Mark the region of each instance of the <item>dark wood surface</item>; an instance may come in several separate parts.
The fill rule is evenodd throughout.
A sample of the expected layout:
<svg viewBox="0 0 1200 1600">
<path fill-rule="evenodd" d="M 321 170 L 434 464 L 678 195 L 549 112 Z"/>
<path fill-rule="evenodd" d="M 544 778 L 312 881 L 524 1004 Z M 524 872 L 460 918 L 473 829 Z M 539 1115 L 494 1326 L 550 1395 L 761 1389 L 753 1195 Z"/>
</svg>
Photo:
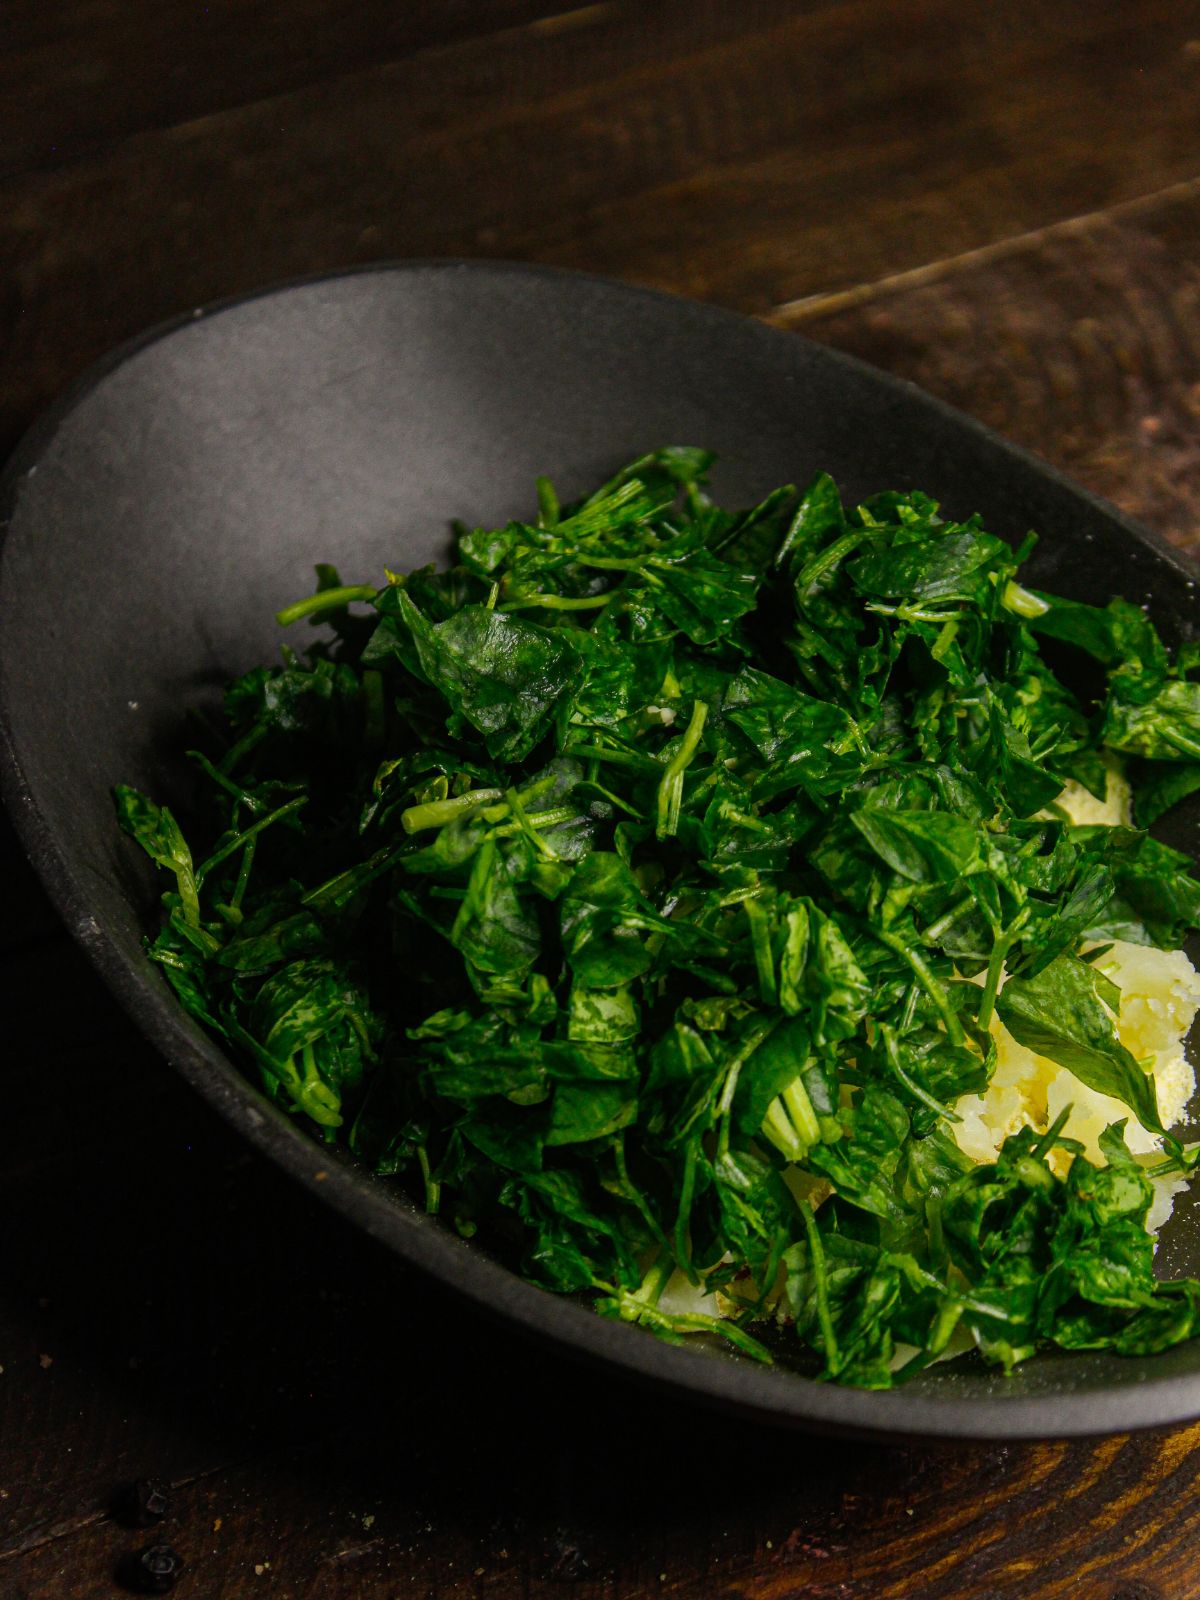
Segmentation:
<svg viewBox="0 0 1200 1600">
<path fill-rule="evenodd" d="M 1183 0 L 787 3 L 783 0 L 560 6 L 512 0 L 402 4 L 251 0 L 10 0 L 0 23 L 0 437 L 7 447 L 53 393 L 114 342 L 197 302 L 300 272 L 409 253 L 498 255 L 591 268 L 745 309 L 907 375 L 1054 461 L 1185 546 L 1200 550 L 1200 8 Z M 0 840 L 0 1600 L 79 1600 L 110 1595 L 120 1555 L 146 1541 L 109 1515 L 115 1490 L 148 1474 L 175 1485 L 163 1533 L 189 1563 L 181 1596 L 448 1597 L 735 1600 L 1186 1599 L 1200 1596 L 1200 1426 L 1109 1441 L 945 1449 L 858 1446 L 770 1433 L 663 1401 L 479 1321 L 334 1218 L 244 1147 L 140 1042 L 68 941 L 7 832 Z"/>
</svg>

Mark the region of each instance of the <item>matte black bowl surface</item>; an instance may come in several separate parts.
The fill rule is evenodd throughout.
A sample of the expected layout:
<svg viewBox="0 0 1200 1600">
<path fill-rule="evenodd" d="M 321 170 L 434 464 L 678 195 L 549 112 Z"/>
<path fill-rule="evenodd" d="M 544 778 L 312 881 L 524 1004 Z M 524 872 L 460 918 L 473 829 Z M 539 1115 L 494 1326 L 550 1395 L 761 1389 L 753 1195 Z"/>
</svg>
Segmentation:
<svg viewBox="0 0 1200 1600">
<path fill-rule="evenodd" d="M 1149 602 L 1169 637 L 1192 636 L 1197 622 L 1192 576 L 1167 546 L 1034 459 L 907 385 L 828 350 L 720 310 L 591 278 L 517 266 L 442 262 L 374 268 L 272 290 L 157 329 L 99 364 L 34 428 L 9 465 L 0 494 L 0 728 L 6 796 L 21 835 L 58 908 L 126 1008 L 177 1069 L 262 1150 L 318 1192 L 351 1220 L 476 1303 L 565 1348 L 766 1421 L 836 1431 L 952 1437 L 1056 1436 L 1168 1423 L 1200 1415 L 1200 1341 L 1151 1359 L 1039 1357 L 1011 1379 L 949 1365 L 889 1394 L 840 1389 L 708 1350 L 674 1348 L 527 1285 L 425 1216 L 394 1190 L 314 1143 L 266 1100 L 180 1008 L 141 948 L 157 896 L 148 866 L 115 826 L 109 790 L 120 780 L 169 797 L 178 793 L 180 710 L 279 650 L 273 611 L 310 587 L 313 562 L 331 560 L 354 582 L 439 555 L 451 517 L 492 524 L 528 511 L 535 475 L 547 471 L 568 495 L 592 486 L 623 461 L 659 443 L 696 443 L 718 450 L 717 496 L 738 504 L 825 467 L 856 497 L 882 487 L 924 487 L 958 515 L 977 510 L 1005 537 L 1040 530 L 1034 581 L 1100 604 L 1114 592 Z M 1200 1269 L 1200 1212 L 1174 1218 L 1163 1250 L 1173 1272 Z M 1197 807 L 1174 823 L 1175 841 L 1195 841 Z"/>
</svg>

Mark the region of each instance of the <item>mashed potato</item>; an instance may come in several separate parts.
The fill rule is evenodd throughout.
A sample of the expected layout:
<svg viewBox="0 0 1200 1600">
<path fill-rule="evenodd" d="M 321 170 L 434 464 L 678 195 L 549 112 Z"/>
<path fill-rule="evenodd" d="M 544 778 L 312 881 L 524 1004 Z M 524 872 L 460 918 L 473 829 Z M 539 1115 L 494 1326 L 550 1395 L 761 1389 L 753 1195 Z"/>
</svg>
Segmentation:
<svg viewBox="0 0 1200 1600">
<path fill-rule="evenodd" d="M 1161 1148 L 1161 1141 L 1141 1127 L 1125 1105 L 1084 1085 L 1068 1070 L 1018 1044 L 996 1016 L 990 1027 L 998 1051 L 993 1080 L 984 1094 L 962 1097 L 954 1108 L 961 1120 L 951 1129 L 960 1148 L 978 1162 L 994 1159 L 1004 1139 L 1026 1125 L 1042 1130 L 1067 1106 L 1072 1107 L 1063 1133 L 1080 1141 L 1090 1159 L 1102 1164 L 1097 1140 L 1107 1124 L 1127 1118 L 1126 1141 L 1133 1153 L 1149 1155 Z M 1168 1128 L 1182 1119 L 1195 1089 L 1195 1074 L 1184 1053 L 1184 1043 L 1200 1005 L 1200 975 L 1185 954 L 1118 942 L 1095 965 L 1122 990 L 1116 1029 L 1123 1045 L 1153 1073 L 1161 1119 Z M 1101 803 L 1076 784 L 1069 784 L 1057 801 L 1077 822 L 1119 824 L 1129 822 L 1129 787 L 1117 769 L 1111 767 L 1105 802 Z M 1156 1197 L 1147 1224 L 1155 1232 L 1169 1216 L 1173 1199 L 1187 1181 L 1176 1177 L 1155 1179 Z M 1062 1176 L 1072 1158 L 1060 1150 L 1050 1160 Z"/>
<path fill-rule="evenodd" d="M 1106 753 L 1103 757 L 1107 775 L 1106 793 L 1103 800 L 1099 800 L 1079 783 L 1069 780 L 1057 799 L 1056 805 L 1066 812 L 1073 822 L 1080 825 L 1104 824 L 1110 826 L 1130 825 L 1131 817 L 1131 795 L 1130 786 L 1116 759 Z"/>
</svg>

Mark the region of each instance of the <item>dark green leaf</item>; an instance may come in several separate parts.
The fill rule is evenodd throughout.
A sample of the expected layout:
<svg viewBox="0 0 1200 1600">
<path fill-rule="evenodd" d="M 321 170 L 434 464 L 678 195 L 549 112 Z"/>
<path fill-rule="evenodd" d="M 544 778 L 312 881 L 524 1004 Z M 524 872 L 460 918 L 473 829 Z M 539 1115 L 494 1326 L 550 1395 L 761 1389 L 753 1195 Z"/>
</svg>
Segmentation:
<svg viewBox="0 0 1200 1600">
<path fill-rule="evenodd" d="M 1019 1043 L 1071 1070 L 1084 1084 L 1129 1106 L 1146 1128 L 1162 1133 L 1153 1080 L 1119 1040 L 1112 1015 L 1098 993 L 1099 973 L 1076 957 L 1063 954 L 1035 976 L 1009 980 L 996 1003 L 1002 1021 Z"/>
</svg>

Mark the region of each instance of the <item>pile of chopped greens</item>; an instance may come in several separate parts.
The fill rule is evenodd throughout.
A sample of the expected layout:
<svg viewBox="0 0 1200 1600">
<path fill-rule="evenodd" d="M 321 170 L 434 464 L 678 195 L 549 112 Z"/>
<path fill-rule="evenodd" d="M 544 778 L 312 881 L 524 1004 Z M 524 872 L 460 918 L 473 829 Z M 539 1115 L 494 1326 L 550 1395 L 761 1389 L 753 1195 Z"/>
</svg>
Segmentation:
<svg viewBox="0 0 1200 1600">
<path fill-rule="evenodd" d="M 834 1380 L 881 1388 L 924 1366 L 965 1330 L 984 1357 L 1009 1369 L 1042 1345 L 1155 1352 L 1198 1330 L 1200 1284 L 1153 1280 L 1149 1177 L 1113 1125 L 1099 1169 L 1056 1126 L 1009 1137 L 995 1163 L 974 1164 L 951 1138 L 956 1098 L 985 1090 L 995 1055 L 990 1018 L 1166 1138 L 1158 1171 L 1190 1169 L 1192 1157 L 1160 1124 L 1153 1079 L 1117 1038 L 1115 986 L 1092 963 L 1114 938 L 1174 949 L 1200 922 L 1200 888 L 1188 861 L 1143 828 L 1200 783 L 1200 652 L 1169 654 L 1142 610 L 1116 599 L 1103 610 L 1028 591 L 1015 577 L 1032 538 L 1016 552 L 973 519 L 947 522 L 924 494 L 881 493 L 846 512 L 829 476 L 731 515 L 704 492 L 710 454 L 675 447 L 647 455 L 571 507 L 540 479 L 536 521 L 457 531 L 455 563 L 352 588 L 321 567 L 317 592 L 279 615 L 323 624 L 315 644 L 236 680 L 225 695 L 226 729 L 193 755 L 204 788 L 185 837 L 171 813 L 127 787 L 117 791 L 120 822 L 175 880 L 152 951 L 187 1009 L 220 1036 L 275 1101 L 381 1173 L 400 1175 L 429 1209 L 540 1284 L 673 1339 L 704 1329 L 768 1360 L 767 1342 Z M 1104 796 L 1106 751 L 1126 760 L 1141 826 L 1074 826 L 1054 802 L 1069 778 Z M 719 1298 L 722 1316 L 663 1308 L 663 1286 L 679 1274 Z M 1064 1180 L 1047 1160 L 1056 1146 L 1076 1153 Z"/>
</svg>

